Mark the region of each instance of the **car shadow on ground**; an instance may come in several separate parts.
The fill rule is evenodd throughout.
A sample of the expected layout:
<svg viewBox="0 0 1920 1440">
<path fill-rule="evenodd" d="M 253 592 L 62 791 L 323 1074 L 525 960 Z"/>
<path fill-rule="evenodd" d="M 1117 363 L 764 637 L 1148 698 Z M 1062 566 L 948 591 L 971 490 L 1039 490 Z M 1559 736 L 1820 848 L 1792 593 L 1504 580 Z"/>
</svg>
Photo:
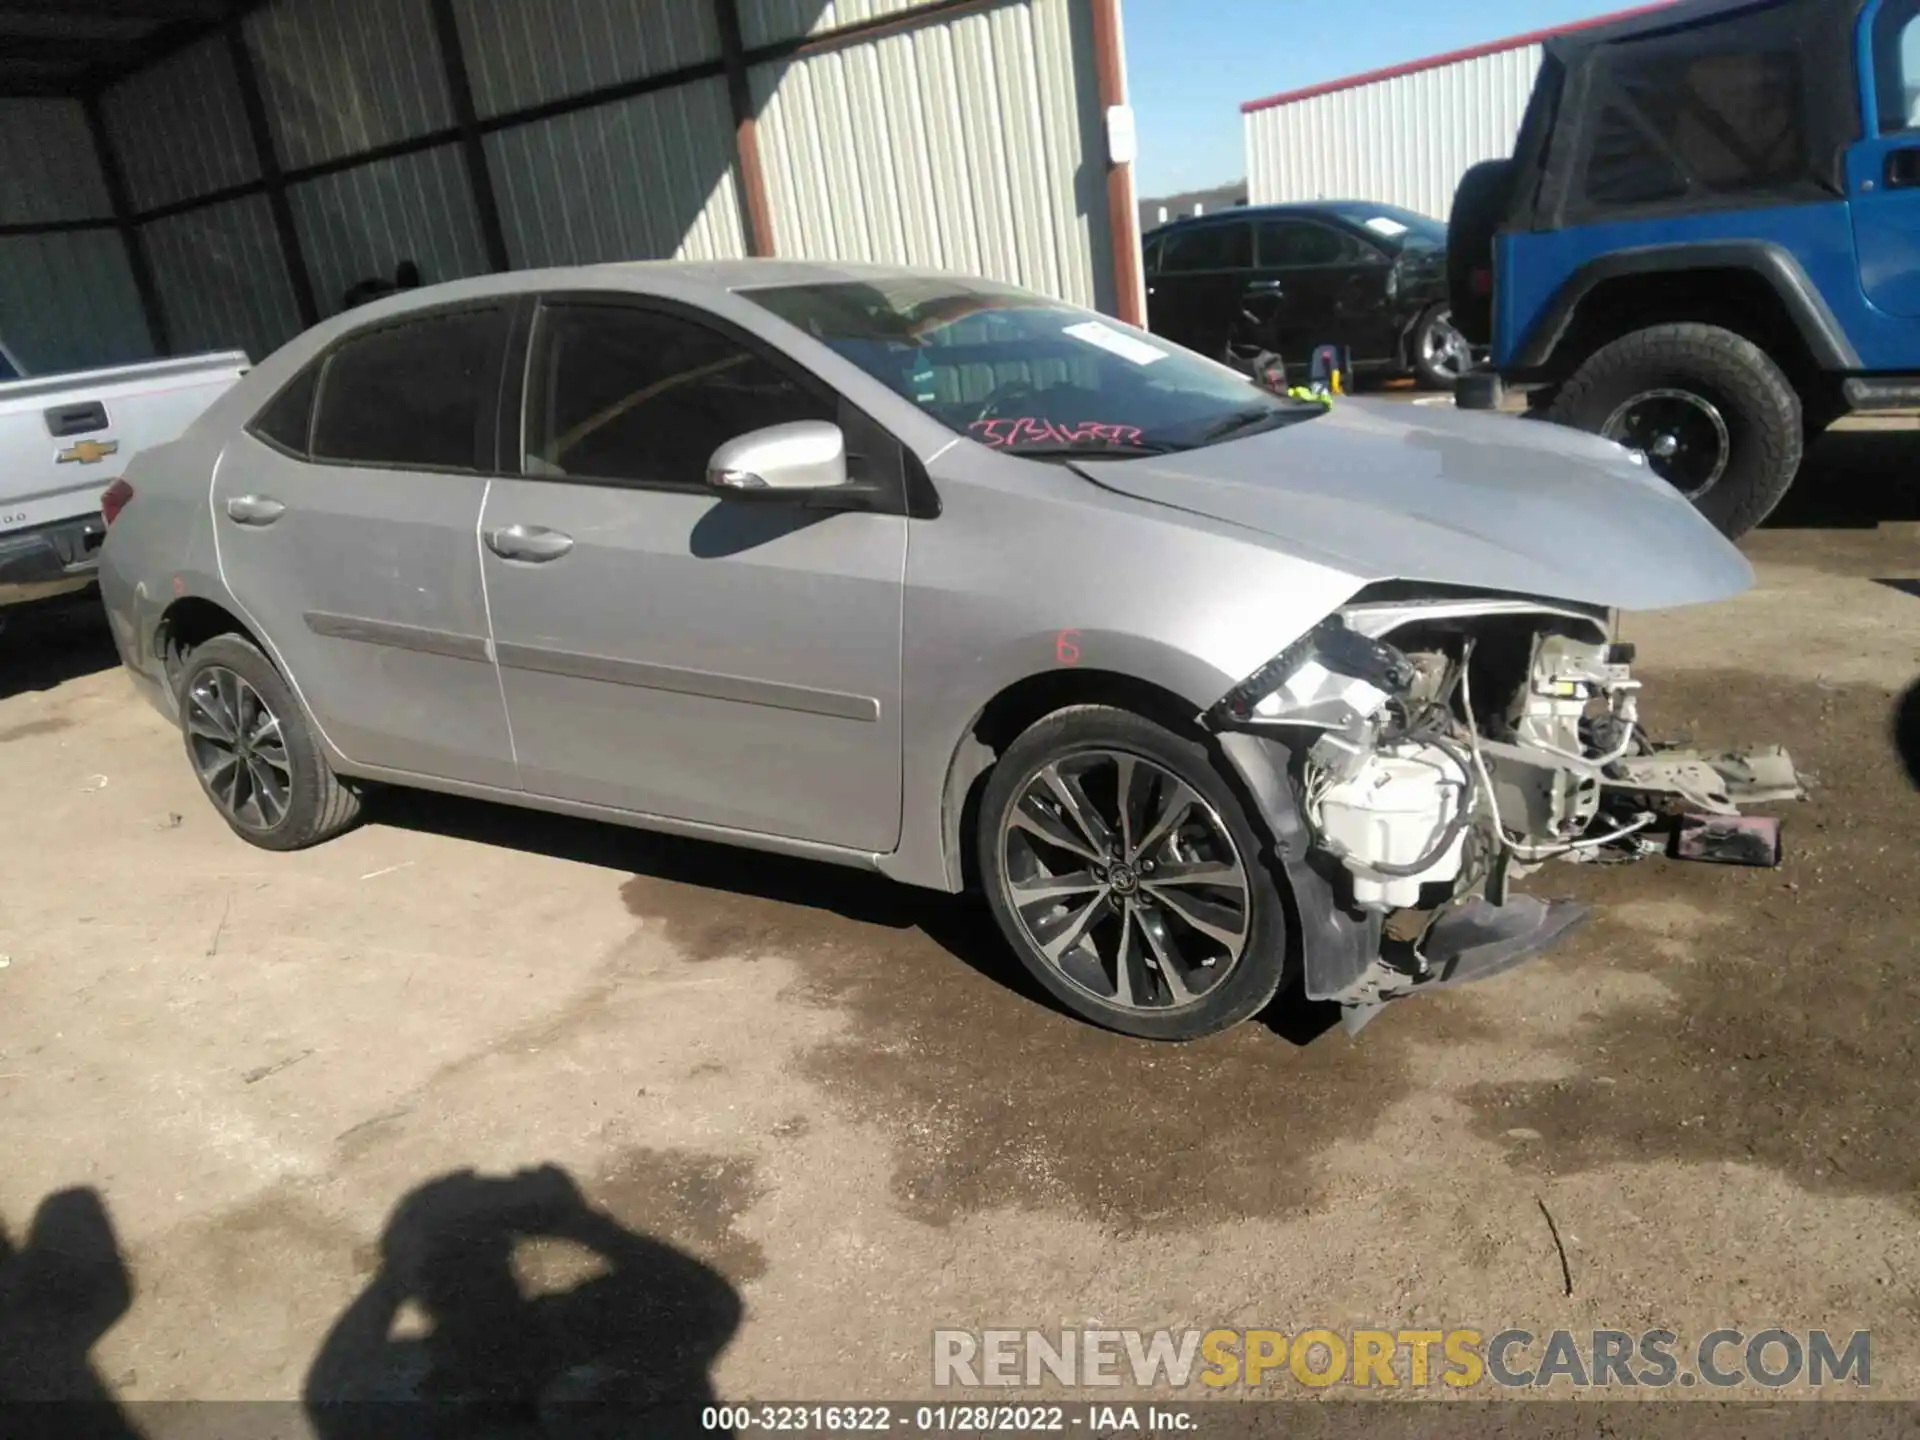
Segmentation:
<svg viewBox="0 0 1920 1440">
<path fill-rule="evenodd" d="M 731 894 L 821 910 L 861 924 L 920 934 L 976 973 L 1033 1003 L 1059 1008 L 1008 950 L 985 903 L 971 895 L 953 895 L 898 883 L 879 875 L 847 867 L 425 791 L 394 789 L 377 792 L 369 804 L 369 821 L 568 860 L 620 873 L 697 887 L 712 892 L 717 907 Z M 1339 1007 L 1307 1001 L 1294 980 L 1260 1018 L 1271 1031 L 1293 1045 L 1307 1045 L 1338 1023 Z"/>
<path fill-rule="evenodd" d="M 117 666 L 119 659 L 98 597 L 90 593 L 21 607 L 10 614 L 0 610 L 0 699 L 31 691 L 52 689 L 62 683 Z"/>
<path fill-rule="evenodd" d="M 1785 498 L 1764 524 L 1767 529 L 1870 529 L 1885 523 L 1920 522 L 1920 469 L 1913 463 L 1920 454 L 1920 424 L 1912 428 L 1876 430 L 1835 430 L 1820 437 L 1810 445 L 1802 470 Z"/>
</svg>

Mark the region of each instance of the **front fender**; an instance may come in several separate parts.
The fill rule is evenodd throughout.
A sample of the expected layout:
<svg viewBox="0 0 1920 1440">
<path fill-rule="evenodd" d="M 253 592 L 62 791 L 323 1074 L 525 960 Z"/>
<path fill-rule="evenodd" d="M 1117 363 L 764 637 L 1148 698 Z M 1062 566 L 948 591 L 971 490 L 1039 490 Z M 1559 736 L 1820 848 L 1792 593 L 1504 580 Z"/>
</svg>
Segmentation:
<svg viewBox="0 0 1920 1440">
<path fill-rule="evenodd" d="M 1584 263 L 1568 277 L 1517 339 L 1511 358 L 1501 368 L 1523 372 L 1547 367 L 1586 298 L 1603 283 L 1624 277 L 1708 270 L 1741 270 L 1758 277 L 1774 293 L 1817 365 L 1828 371 L 1854 371 L 1862 368 L 1858 353 L 1824 297 L 1794 254 L 1779 243 L 1753 239 L 1707 239 L 1631 247 L 1604 254 Z M 1527 237 L 1509 237 L 1510 244 L 1525 246 Z"/>
<path fill-rule="evenodd" d="M 1311 862 L 1311 839 L 1299 811 L 1289 772 L 1291 752 L 1279 742 L 1242 732 L 1224 732 L 1217 737 L 1220 748 L 1240 779 L 1272 841 L 1274 862 L 1281 868 L 1292 896 L 1304 990 L 1309 999 L 1326 1001 L 1358 982 L 1377 955 L 1381 944 L 1381 916 L 1372 912 L 1359 916 L 1339 905 L 1336 885 Z"/>
</svg>

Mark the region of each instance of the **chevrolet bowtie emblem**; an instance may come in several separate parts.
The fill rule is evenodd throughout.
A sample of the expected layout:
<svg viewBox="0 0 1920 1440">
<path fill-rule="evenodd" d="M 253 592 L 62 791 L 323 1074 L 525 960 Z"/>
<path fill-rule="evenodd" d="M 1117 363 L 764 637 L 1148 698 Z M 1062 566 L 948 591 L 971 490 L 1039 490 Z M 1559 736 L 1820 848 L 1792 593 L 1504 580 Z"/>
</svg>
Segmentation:
<svg viewBox="0 0 1920 1440">
<path fill-rule="evenodd" d="M 97 441 L 89 439 L 77 442 L 65 450 L 58 453 L 56 459 L 57 463 L 93 464 L 117 453 L 120 447 L 118 441 Z"/>
</svg>

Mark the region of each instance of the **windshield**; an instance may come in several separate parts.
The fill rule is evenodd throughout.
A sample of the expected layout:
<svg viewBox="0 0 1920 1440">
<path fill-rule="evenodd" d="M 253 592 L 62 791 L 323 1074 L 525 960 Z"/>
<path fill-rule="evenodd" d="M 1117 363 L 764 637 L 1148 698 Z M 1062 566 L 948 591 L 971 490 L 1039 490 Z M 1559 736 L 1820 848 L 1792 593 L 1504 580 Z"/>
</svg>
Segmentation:
<svg viewBox="0 0 1920 1440">
<path fill-rule="evenodd" d="M 1326 207 L 1342 218 L 1359 225 L 1390 248 L 1443 249 L 1447 242 L 1447 227 L 1442 221 L 1400 207 L 1349 202 Z"/>
<path fill-rule="evenodd" d="M 951 429 L 996 449 L 1033 457 L 1087 454 L 1152 454 L 1191 449 L 1323 414 L 1323 407 L 1274 395 L 1236 372 L 1162 340 L 1142 335 L 1088 312 L 1016 288 L 945 276 L 904 276 L 751 290 L 744 295 L 822 342 Z"/>
</svg>

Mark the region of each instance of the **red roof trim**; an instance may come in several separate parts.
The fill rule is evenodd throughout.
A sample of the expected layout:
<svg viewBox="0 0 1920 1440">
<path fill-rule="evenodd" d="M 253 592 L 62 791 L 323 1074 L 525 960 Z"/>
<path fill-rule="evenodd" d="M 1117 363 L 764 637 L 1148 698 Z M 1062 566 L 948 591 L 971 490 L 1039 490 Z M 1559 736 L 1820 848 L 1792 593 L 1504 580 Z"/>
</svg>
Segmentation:
<svg viewBox="0 0 1920 1440">
<path fill-rule="evenodd" d="M 1660 1 L 1549 29 L 1537 31 L 1312 86 L 1245 102 L 1240 106 L 1242 113 L 1250 113 L 1404 76 L 1535 45 L 1560 35 L 1577 32 L 1652 13 L 1667 8 L 1674 0 Z"/>
</svg>

